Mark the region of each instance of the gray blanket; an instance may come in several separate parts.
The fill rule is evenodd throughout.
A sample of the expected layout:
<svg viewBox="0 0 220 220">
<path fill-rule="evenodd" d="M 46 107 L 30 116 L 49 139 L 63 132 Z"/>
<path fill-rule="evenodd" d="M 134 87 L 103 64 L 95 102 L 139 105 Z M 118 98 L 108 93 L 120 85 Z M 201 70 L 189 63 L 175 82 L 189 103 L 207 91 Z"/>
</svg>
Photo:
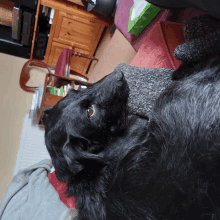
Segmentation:
<svg viewBox="0 0 220 220">
<path fill-rule="evenodd" d="M 155 101 L 159 96 L 165 89 L 172 82 L 171 77 L 174 70 L 172 69 L 160 68 L 162 69 L 151 68 L 135 67 L 124 64 L 120 64 L 114 69 L 117 71 L 122 71 L 124 74 L 129 86 L 130 91 L 128 104 L 130 113 L 137 115 L 142 117 L 149 118 Z"/>
<path fill-rule="evenodd" d="M 68 220 L 72 219 L 75 215 L 75 210 L 69 210 L 65 204 L 61 201 L 58 194 L 49 181 L 47 176 L 51 169 L 52 165 L 51 161 L 46 159 L 26 169 L 19 171 L 14 177 L 9 185 L 4 198 L 1 203 L 0 210 L 0 219 L 3 220 L 50 220 Z"/>
</svg>

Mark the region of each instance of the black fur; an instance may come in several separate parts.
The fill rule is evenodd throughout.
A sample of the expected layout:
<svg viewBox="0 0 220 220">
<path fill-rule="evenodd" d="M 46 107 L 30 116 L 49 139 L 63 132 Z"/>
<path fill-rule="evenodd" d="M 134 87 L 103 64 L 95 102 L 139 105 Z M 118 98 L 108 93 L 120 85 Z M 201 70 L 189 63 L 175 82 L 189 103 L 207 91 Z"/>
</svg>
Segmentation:
<svg viewBox="0 0 220 220">
<path fill-rule="evenodd" d="M 173 72 L 172 76 L 172 80 L 179 80 L 189 76 L 193 74 L 195 74 L 205 69 L 212 68 L 212 66 L 218 66 L 219 58 L 218 54 L 216 53 L 214 53 L 211 55 L 208 54 L 204 60 L 202 60 L 195 62 L 183 62 L 177 70 Z"/>
<path fill-rule="evenodd" d="M 67 192 L 70 197 L 75 194 L 79 220 L 107 220 L 178 219 L 220 219 L 220 166 L 219 162 L 220 148 L 220 59 L 216 58 L 202 65 L 194 66 L 194 71 L 188 76 L 174 82 L 157 100 L 149 122 L 136 116 L 127 116 L 127 109 L 128 87 L 121 73 L 112 73 L 101 81 L 84 90 L 78 91 L 73 90 L 50 111 L 45 126 L 45 138 L 47 147 L 52 159 L 58 179 L 63 182 L 68 181 L 68 188 Z M 93 104 L 97 107 L 96 115 L 87 118 L 86 109 Z"/>
</svg>

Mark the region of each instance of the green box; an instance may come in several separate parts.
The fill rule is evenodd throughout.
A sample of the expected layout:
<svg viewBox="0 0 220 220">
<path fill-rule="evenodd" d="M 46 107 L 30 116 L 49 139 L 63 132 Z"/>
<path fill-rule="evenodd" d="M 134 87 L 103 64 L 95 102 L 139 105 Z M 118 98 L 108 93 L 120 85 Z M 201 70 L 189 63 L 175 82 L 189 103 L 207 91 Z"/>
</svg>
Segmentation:
<svg viewBox="0 0 220 220">
<path fill-rule="evenodd" d="M 128 32 L 134 35 L 139 35 L 144 29 L 153 19 L 159 12 L 161 9 L 159 7 L 155 6 L 150 3 L 147 3 L 146 7 L 144 9 L 138 17 L 132 21 L 131 20 L 131 15 L 134 5 L 132 6 L 130 10 L 129 21 L 128 28 Z"/>
</svg>

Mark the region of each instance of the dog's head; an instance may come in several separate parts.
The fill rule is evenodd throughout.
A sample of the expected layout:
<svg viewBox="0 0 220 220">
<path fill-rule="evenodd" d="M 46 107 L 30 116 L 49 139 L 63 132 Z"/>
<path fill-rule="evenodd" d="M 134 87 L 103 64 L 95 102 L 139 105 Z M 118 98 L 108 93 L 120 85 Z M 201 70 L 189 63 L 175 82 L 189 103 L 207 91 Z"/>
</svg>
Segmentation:
<svg viewBox="0 0 220 220">
<path fill-rule="evenodd" d="M 52 159 L 53 164 L 55 168 L 57 176 L 60 181 L 68 181 L 71 174 L 72 177 L 84 169 L 85 165 L 88 167 L 101 166 L 104 162 L 98 154 L 101 150 L 105 141 L 105 137 L 111 134 L 116 129 L 120 128 L 125 123 L 127 115 L 127 103 L 129 92 L 129 88 L 122 72 L 113 72 L 98 82 L 85 89 L 77 90 L 71 89 L 66 97 L 59 101 L 56 106 L 49 110 L 45 110 L 45 116 L 43 120 L 45 125 L 45 139 L 46 145 Z"/>
</svg>

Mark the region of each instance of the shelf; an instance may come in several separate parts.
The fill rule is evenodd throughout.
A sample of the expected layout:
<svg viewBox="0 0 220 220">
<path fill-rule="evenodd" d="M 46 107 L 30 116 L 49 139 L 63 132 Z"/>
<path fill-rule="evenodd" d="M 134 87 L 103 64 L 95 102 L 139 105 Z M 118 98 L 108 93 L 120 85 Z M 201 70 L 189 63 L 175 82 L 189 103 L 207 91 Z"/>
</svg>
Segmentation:
<svg viewBox="0 0 220 220">
<path fill-rule="evenodd" d="M 0 39 L 5 39 L 3 40 L 11 41 L 12 39 L 12 27 L 4 26 L 5 25 L 0 25 Z"/>
<path fill-rule="evenodd" d="M 25 58 L 30 58 L 30 56 L 31 46 L 27 47 L 13 39 L 12 36 L 12 32 L 11 27 L 7 27 L 7 26 L 0 25 L 0 44 L 1 52 L 3 53 L 12 55 Z"/>
</svg>

